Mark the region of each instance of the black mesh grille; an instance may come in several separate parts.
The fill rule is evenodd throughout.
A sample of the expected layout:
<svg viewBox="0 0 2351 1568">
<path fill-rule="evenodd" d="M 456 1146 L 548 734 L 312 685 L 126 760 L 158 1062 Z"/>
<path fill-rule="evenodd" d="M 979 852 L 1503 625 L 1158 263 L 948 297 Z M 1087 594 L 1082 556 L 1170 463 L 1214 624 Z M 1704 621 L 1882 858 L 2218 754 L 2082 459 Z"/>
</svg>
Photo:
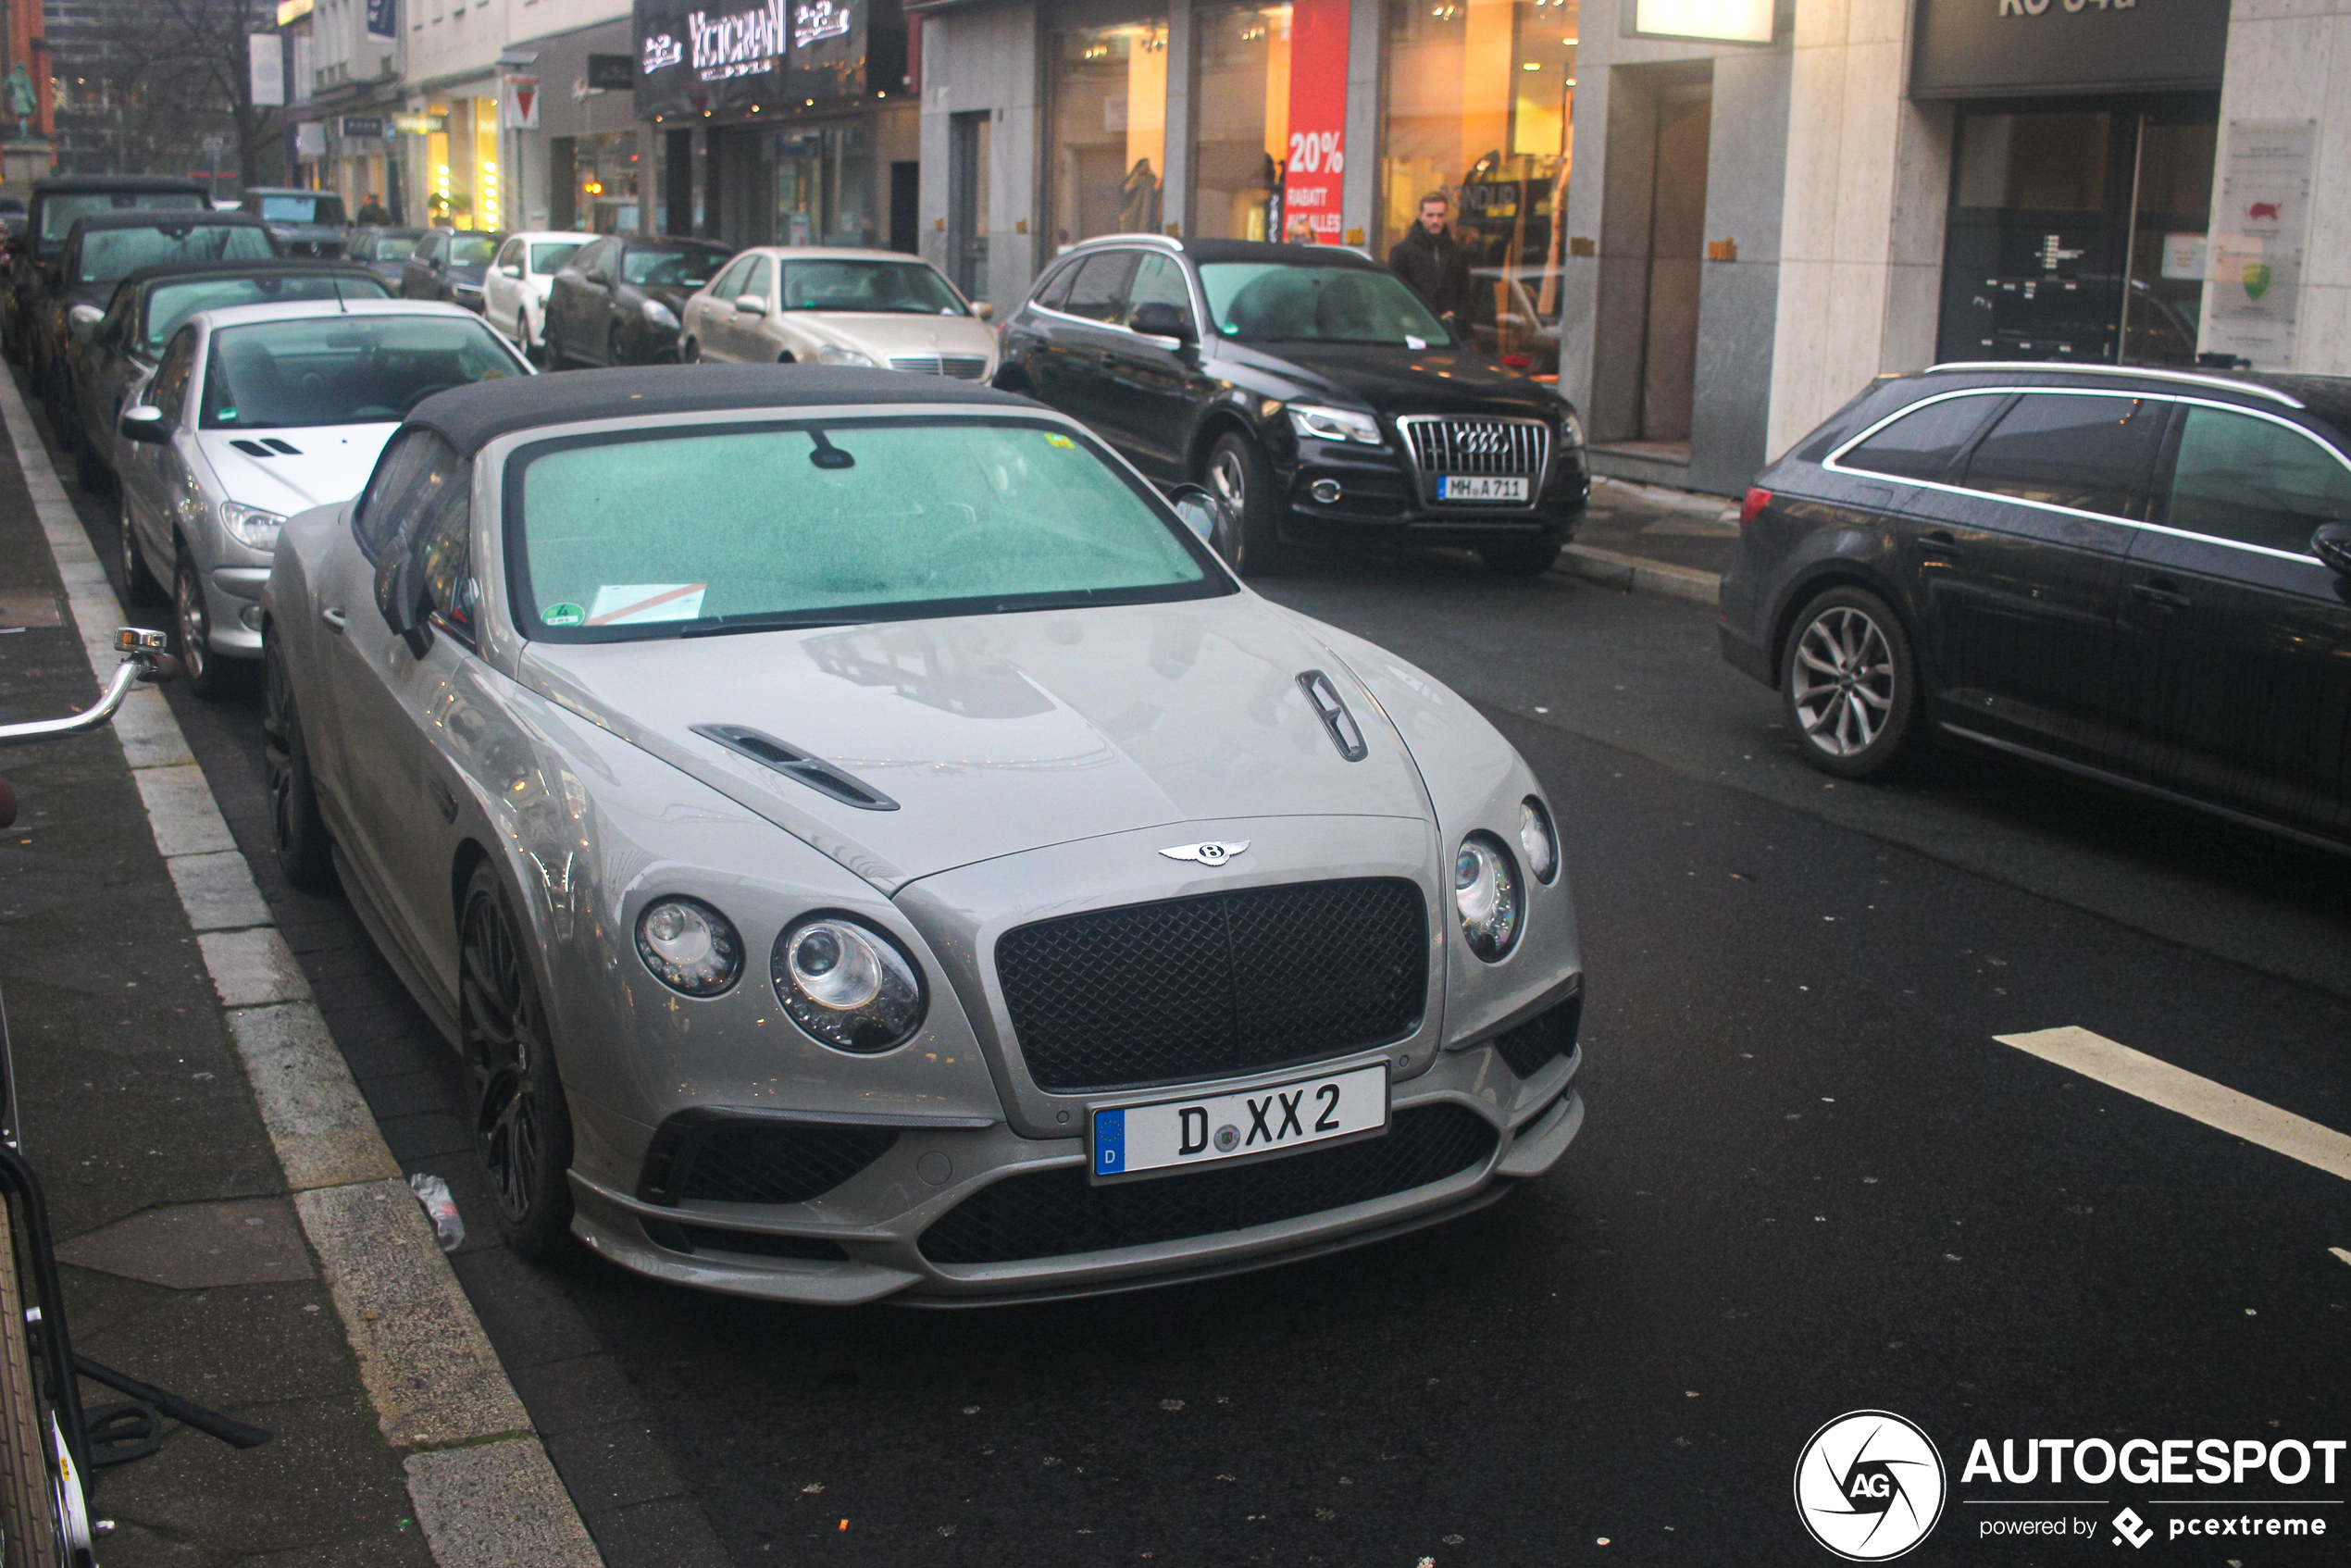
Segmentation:
<svg viewBox="0 0 2351 1568">
<path fill-rule="evenodd" d="M 742 1120 L 670 1124 L 658 1132 L 648 1153 L 639 1196 L 670 1205 L 685 1200 L 773 1204 L 804 1202 L 832 1189 L 867 1167 L 896 1141 L 896 1130 L 865 1126 Z"/>
<path fill-rule="evenodd" d="M 1556 1058 L 1571 1052 L 1575 1044 L 1582 1001 L 1580 993 L 1494 1039 L 1495 1048 L 1515 1075 L 1522 1078 L 1530 1077 Z"/>
<path fill-rule="evenodd" d="M 1253 1071 L 1400 1039 L 1418 1026 L 1425 986 L 1424 914 L 1420 891 L 1406 880 L 1373 878 L 1262 888 L 1120 907 L 1036 923 L 1009 932 L 996 944 L 996 968 L 1021 1051 L 1033 1082 L 1051 1091 L 1103 1088 Z"/>
<path fill-rule="evenodd" d="M 847 1262 L 849 1253 L 835 1241 L 815 1238 L 756 1234 L 697 1226 L 684 1226 L 663 1221 L 648 1220 L 641 1222 L 648 1238 L 665 1250 L 689 1254 L 712 1251 L 814 1261 Z"/>
<path fill-rule="evenodd" d="M 1486 1161 L 1497 1143 L 1497 1132 L 1483 1117 L 1458 1104 L 1439 1104 L 1401 1112 L 1384 1137 L 1250 1165 L 1103 1186 L 1091 1185 L 1080 1168 L 1065 1167 L 1004 1178 L 982 1189 L 928 1226 L 919 1240 L 920 1251 L 933 1263 L 944 1265 L 998 1263 L 1157 1243 L 1249 1228 L 1407 1191 L 1468 1170 Z"/>
</svg>

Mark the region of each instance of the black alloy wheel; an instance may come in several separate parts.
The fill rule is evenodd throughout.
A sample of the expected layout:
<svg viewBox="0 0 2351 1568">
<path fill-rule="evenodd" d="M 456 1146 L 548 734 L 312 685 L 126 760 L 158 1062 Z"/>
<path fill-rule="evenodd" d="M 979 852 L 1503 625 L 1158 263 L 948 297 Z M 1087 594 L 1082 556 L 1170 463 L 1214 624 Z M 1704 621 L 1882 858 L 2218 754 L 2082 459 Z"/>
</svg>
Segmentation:
<svg viewBox="0 0 2351 1568">
<path fill-rule="evenodd" d="M 548 1258 L 567 1247 L 573 1205 L 567 1181 L 572 1148 L 571 1124 L 548 1036 L 546 1016 L 523 935 L 500 878 L 487 862 L 476 867 L 464 897 L 460 927 L 461 1042 L 475 1087 L 475 1142 L 489 1181 L 500 1229 L 516 1252 L 533 1259 Z"/>
<path fill-rule="evenodd" d="M 183 551 L 179 556 L 172 593 L 175 624 L 180 662 L 190 691 L 201 698 L 217 702 L 243 689 L 243 670 L 236 662 L 220 658 L 210 646 L 210 612 L 193 560 Z"/>
<path fill-rule="evenodd" d="M 1808 603 L 1797 616 L 1783 653 L 1781 688 L 1785 713 L 1808 763 L 1840 778 L 1860 779 L 1885 777 L 1913 759 L 1927 740 L 1926 726 L 1920 721 L 1919 673 L 1908 635 L 1892 608 L 1878 595 L 1856 586 L 1829 589 Z"/>
<path fill-rule="evenodd" d="M 305 736 L 277 640 L 265 632 L 263 726 L 266 739 L 267 791 L 270 806 L 273 850 L 280 871 L 290 884 L 304 891 L 325 892 L 336 886 L 330 841 L 317 802 Z"/>
<path fill-rule="evenodd" d="M 1479 553 L 1484 564 L 1491 570 L 1500 575 L 1515 577 L 1536 577 L 1549 570 L 1562 550 L 1564 541 L 1545 538 L 1485 547 Z"/>
<path fill-rule="evenodd" d="M 1270 464 L 1257 442 L 1237 432 L 1228 432 L 1216 439 L 1206 462 L 1205 486 L 1225 503 L 1238 521 L 1238 535 L 1228 563 L 1237 574 L 1246 577 L 1277 572 L 1290 563 L 1290 551 L 1277 537 L 1275 486 Z"/>
<path fill-rule="evenodd" d="M 127 495 L 118 492 L 118 522 L 120 542 L 124 602 L 130 606 L 157 606 L 167 602 L 168 596 L 163 586 L 149 569 L 138 546 Z"/>
</svg>

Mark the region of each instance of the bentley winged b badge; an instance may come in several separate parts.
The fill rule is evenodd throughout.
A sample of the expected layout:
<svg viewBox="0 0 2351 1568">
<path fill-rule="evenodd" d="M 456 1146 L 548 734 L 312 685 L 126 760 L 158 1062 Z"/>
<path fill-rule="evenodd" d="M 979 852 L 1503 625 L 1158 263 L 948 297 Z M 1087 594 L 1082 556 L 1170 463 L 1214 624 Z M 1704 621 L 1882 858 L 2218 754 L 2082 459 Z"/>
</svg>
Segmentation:
<svg viewBox="0 0 2351 1568">
<path fill-rule="evenodd" d="M 1159 852 L 1169 858 L 1198 863 L 1209 866 L 1222 865 L 1250 849 L 1249 840 L 1230 842 L 1209 841 L 1163 849 Z"/>
</svg>

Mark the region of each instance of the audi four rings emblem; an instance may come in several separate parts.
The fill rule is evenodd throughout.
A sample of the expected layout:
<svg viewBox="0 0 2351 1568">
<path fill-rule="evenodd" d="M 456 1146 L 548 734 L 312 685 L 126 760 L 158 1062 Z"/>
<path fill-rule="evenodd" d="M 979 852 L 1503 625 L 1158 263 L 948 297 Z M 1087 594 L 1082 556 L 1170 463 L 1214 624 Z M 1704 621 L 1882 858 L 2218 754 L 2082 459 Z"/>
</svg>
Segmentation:
<svg viewBox="0 0 2351 1568">
<path fill-rule="evenodd" d="M 1250 841 L 1244 840 L 1230 842 L 1209 841 L 1163 849 L 1159 852 L 1169 858 L 1193 862 L 1209 866 L 1220 866 L 1250 849 Z"/>
</svg>

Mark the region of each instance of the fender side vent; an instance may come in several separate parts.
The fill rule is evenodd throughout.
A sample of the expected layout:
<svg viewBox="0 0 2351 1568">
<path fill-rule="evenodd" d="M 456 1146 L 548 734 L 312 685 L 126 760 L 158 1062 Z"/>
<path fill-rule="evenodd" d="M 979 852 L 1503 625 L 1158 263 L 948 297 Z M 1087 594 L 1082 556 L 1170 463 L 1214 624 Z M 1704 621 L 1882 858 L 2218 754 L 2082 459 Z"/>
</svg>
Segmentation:
<svg viewBox="0 0 2351 1568">
<path fill-rule="evenodd" d="M 865 810 L 892 811 L 899 809 L 899 803 L 823 760 L 799 751 L 772 737 L 743 726 L 692 725 L 692 731 L 754 760 L 845 804 Z"/>
<path fill-rule="evenodd" d="M 1309 670 L 1297 677 L 1298 683 L 1317 712 L 1337 747 L 1347 761 L 1359 762 L 1368 755 L 1368 747 L 1360 727 L 1353 718 L 1328 676 L 1320 670 Z"/>
</svg>

